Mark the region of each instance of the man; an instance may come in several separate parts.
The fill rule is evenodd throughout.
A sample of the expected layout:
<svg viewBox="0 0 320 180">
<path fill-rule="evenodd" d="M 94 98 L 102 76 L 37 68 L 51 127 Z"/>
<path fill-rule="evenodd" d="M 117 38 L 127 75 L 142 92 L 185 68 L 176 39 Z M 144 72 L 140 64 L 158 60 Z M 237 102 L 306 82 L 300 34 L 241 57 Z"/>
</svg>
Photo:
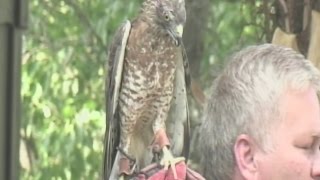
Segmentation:
<svg viewBox="0 0 320 180">
<path fill-rule="evenodd" d="M 215 80 L 211 92 L 212 94 L 208 103 L 200 137 L 201 151 L 204 156 L 201 160 L 203 167 L 203 175 L 210 180 L 299 180 L 320 179 L 320 121 L 319 102 L 316 94 L 320 88 L 320 73 L 312 64 L 301 55 L 291 49 L 269 44 L 249 47 L 235 54 L 220 76 Z"/>
</svg>

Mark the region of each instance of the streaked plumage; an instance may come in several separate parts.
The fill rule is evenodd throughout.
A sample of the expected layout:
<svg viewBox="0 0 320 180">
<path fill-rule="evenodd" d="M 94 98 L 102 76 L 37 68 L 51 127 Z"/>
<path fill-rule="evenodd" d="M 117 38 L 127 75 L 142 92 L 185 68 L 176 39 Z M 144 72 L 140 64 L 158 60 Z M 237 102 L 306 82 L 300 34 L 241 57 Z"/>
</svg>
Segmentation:
<svg viewBox="0 0 320 180">
<path fill-rule="evenodd" d="M 118 161 L 121 155 L 117 152 L 116 147 L 119 146 L 131 157 L 137 160 L 137 164 L 141 168 L 151 163 L 152 155 L 151 147 L 155 133 L 160 129 L 166 129 L 170 140 L 171 150 L 174 155 L 181 155 L 183 151 L 187 151 L 185 140 L 185 133 L 188 133 L 188 110 L 186 90 L 186 83 L 189 84 L 189 77 L 188 64 L 184 48 L 181 40 L 176 31 L 178 24 L 180 29 L 185 24 L 185 18 L 184 0 L 146 0 L 138 17 L 131 23 L 128 21 L 118 30 L 110 47 L 109 52 L 109 71 L 107 81 L 107 116 L 109 129 L 106 135 L 106 140 L 104 170 L 104 178 L 108 179 L 113 166 L 113 177 L 117 172 Z"/>
</svg>

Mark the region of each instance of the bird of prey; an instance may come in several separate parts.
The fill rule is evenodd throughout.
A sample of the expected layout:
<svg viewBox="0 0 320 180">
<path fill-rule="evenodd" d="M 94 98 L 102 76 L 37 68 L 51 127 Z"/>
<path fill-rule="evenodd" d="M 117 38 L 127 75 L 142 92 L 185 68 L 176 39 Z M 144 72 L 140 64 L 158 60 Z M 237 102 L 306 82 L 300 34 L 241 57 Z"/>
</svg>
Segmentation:
<svg viewBox="0 0 320 180">
<path fill-rule="evenodd" d="M 155 154 L 160 154 L 160 162 L 165 168 L 174 167 L 175 163 L 185 159 L 179 156 L 188 154 L 189 127 L 187 93 L 187 88 L 190 84 L 190 76 L 187 56 L 182 41 L 183 28 L 186 21 L 185 0 L 145 0 L 138 16 L 132 21 L 127 21 L 118 29 L 110 46 L 108 57 L 108 77 L 106 81 L 106 99 L 108 132 L 106 130 L 105 145 L 104 170 L 104 179 L 123 179 L 133 174 L 133 170 L 142 168 L 151 163 L 154 158 Z"/>
</svg>

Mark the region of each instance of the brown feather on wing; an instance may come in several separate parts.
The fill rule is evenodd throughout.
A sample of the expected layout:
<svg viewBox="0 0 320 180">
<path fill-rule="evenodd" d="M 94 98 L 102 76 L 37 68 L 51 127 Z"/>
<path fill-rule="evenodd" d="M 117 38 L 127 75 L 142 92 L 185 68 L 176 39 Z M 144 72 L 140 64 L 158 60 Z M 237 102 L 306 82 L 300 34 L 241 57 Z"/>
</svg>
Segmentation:
<svg viewBox="0 0 320 180">
<path fill-rule="evenodd" d="M 203 107 L 205 103 L 206 99 L 206 97 L 199 83 L 198 83 L 193 79 L 192 79 L 190 71 L 189 63 L 186 51 L 184 47 L 184 46 L 183 42 L 181 45 L 182 51 L 183 60 L 183 64 L 185 71 L 185 76 L 186 86 L 188 91 L 194 98 L 200 107 Z"/>
<path fill-rule="evenodd" d="M 173 98 L 171 102 L 171 105 L 167 121 L 166 120 L 167 132 L 170 138 L 171 150 L 175 156 L 179 156 L 183 155 L 187 162 L 190 146 L 190 122 L 189 117 L 187 85 L 190 78 L 188 71 L 188 60 L 182 43 L 179 51 L 181 54 L 177 60 L 174 85 Z"/>
<path fill-rule="evenodd" d="M 120 131 L 120 124 L 119 119 L 117 115 L 117 106 L 119 91 L 121 85 L 122 75 L 123 61 L 124 57 L 125 49 L 131 26 L 130 22 L 126 20 L 126 22 L 122 24 L 116 32 L 112 42 L 109 47 L 108 62 L 108 72 L 106 80 L 106 108 L 107 112 L 106 119 L 106 129 L 108 128 L 105 133 L 104 159 L 104 165 L 103 169 L 104 173 L 104 179 L 108 179 L 112 168 L 117 151 L 116 147 L 119 145 Z"/>
<path fill-rule="evenodd" d="M 184 125 L 184 142 L 183 153 L 186 158 L 186 164 L 187 162 L 189 157 L 190 147 L 191 132 L 190 125 L 189 106 L 188 103 L 188 98 L 187 100 L 188 95 L 186 92 L 186 121 Z M 190 88 L 191 82 L 191 77 L 189 63 L 185 47 L 183 41 L 181 44 L 182 58 L 183 66 L 185 81 L 185 88 L 187 92 Z"/>
<path fill-rule="evenodd" d="M 182 41 L 181 46 L 182 56 L 184 69 L 185 77 L 185 81 L 187 90 L 190 90 L 191 81 L 191 77 L 189 63 L 185 47 L 184 46 L 183 42 Z"/>
</svg>

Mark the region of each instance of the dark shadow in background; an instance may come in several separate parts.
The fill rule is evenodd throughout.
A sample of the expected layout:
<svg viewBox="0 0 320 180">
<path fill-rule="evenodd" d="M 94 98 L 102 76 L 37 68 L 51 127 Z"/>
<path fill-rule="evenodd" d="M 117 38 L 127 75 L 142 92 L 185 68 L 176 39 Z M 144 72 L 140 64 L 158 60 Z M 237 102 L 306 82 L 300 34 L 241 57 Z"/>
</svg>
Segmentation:
<svg viewBox="0 0 320 180">
<path fill-rule="evenodd" d="M 0 0 L 0 180 L 19 180 L 19 141 L 20 119 L 20 114 L 21 98 L 20 94 L 21 80 L 21 62 L 22 40 L 22 33 L 27 28 L 28 0 Z"/>
</svg>

